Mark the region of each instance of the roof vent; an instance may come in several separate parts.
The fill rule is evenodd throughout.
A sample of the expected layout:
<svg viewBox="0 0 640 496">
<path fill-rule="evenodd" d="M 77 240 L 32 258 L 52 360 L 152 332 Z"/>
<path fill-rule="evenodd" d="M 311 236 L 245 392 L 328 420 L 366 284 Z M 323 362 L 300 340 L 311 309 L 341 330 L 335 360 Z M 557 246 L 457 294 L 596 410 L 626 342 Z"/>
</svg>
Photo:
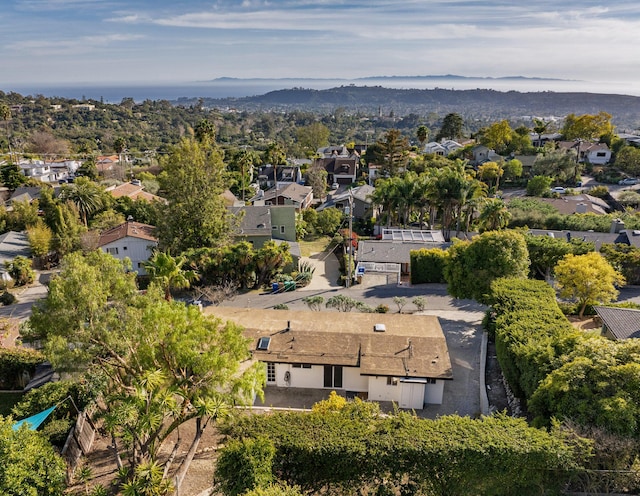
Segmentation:
<svg viewBox="0 0 640 496">
<path fill-rule="evenodd" d="M 375 324 L 373 329 L 375 333 L 376 332 L 384 332 L 386 331 L 386 327 L 385 324 L 379 323 L 377 324 Z"/>
</svg>

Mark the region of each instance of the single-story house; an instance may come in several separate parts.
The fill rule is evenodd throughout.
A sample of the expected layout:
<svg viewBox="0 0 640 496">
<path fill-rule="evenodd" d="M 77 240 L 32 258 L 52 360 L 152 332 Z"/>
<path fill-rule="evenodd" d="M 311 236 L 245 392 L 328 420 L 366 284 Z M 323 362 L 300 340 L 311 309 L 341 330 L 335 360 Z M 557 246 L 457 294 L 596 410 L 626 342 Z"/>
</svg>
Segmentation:
<svg viewBox="0 0 640 496">
<path fill-rule="evenodd" d="M 145 191 L 141 181 L 137 180 L 133 180 L 133 181 L 120 184 L 116 186 L 109 186 L 105 191 L 109 192 L 114 198 L 127 197 L 131 198 L 133 200 L 144 200 L 148 202 L 158 201 L 165 202 L 167 201 L 163 198 Z"/>
<path fill-rule="evenodd" d="M 623 340 L 633 338 L 640 338 L 640 310 L 634 309 L 599 306 L 594 307 L 603 324 L 602 330 L 602 334 L 612 340 Z"/>
<path fill-rule="evenodd" d="M 366 278 L 366 272 L 394 272 L 398 274 L 398 283 L 402 274 L 410 274 L 411 251 L 423 249 L 438 248 L 446 249 L 451 243 L 446 243 L 440 231 L 391 229 L 384 229 L 382 240 L 360 240 L 358 244 L 357 261 L 359 270 L 363 270 Z"/>
<path fill-rule="evenodd" d="M 357 396 L 372 401 L 394 401 L 402 408 L 422 410 L 426 404 L 442 404 L 445 381 L 453 379 L 452 368 L 445 337 L 437 317 L 416 315 L 322 312 L 321 316 L 316 312 L 250 309 L 246 308 L 216 307 L 212 312 L 215 316 L 241 325 L 247 338 L 251 339 L 250 345 L 253 358 L 265 364 L 267 376 L 267 386 L 337 390 L 348 396 Z"/>
<path fill-rule="evenodd" d="M 423 151 L 427 154 L 433 154 L 441 156 L 447 156 L 454 152 L 463 147 L 463 145 L 453 140 L 442 140 L 440 143 L 436 142 L 430 142 L 425 145 Z"/>
<path fill-rule="evenodd" d="M 578 162 L 587 162 L 594 165 L 606 165 L 611 160 L 612 152 L 605 143 L 593 143 L 586 141 L 577 140 L 573 141 L 562 141 L 558 142 L 558 148 L 568 151 L 571 150 L 576 150 Z"/>
<path fill-rule="evenodd" d="M 131 261 L 132 269 L 140 275 L 146 275 L 146 271 L 144 265 L 150 258 L 154 250 L 158 245 L 158 240 L 155 236 L 155 227 L 151 225 L 130 221 L 124 223 L 107 230 L 101 233 L 98 243 L 98 248 L 120 260 L 127 258 Z"/>
</svg>

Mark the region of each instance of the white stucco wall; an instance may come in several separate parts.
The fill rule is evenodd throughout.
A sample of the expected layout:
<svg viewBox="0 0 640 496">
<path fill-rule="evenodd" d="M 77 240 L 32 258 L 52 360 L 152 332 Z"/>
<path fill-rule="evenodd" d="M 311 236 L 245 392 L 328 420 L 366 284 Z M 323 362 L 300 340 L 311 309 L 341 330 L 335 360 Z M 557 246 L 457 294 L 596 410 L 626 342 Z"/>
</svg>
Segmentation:
<svg viewBox="0 0 640 496">
<path fill-rule="evenodd" d="M 116 258 L 123 260 L 128 257 L 131 261 L 132 269 L 140 275 L 146 275 L 144 264 L 152 254 L 152 250 L 158 244 L 149 240 L 131 237 L 129 236 L 101 246 L 102 251 L 109 253 Z"/>
<path fill-rule="evenodd" d="M 398 381 L 396 385 L 387 385 L 387 377 L 375 376 L 368 377 L 368 399 L 375 401 L 393 401 L 399 404 L 401 391 L 400 382 Z"/>
<path fill-rule="evenodd" d="M 361 392 L 368 392 L 368 377 L 360 375 L 359 368 L 353 367 L 343 367 L 343 383 L 344 389 L 348 391 Z"/>
</svg>

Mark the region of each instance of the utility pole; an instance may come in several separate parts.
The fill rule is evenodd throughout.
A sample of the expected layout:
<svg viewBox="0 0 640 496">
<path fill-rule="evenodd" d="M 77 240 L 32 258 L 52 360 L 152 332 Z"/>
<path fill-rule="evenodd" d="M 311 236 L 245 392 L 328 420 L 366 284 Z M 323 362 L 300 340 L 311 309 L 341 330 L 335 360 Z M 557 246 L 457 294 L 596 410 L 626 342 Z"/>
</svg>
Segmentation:
<svg viewBox="0 0 640 496">
<path fill-rule="evenodd" d="M 352 191 L 353 190 L 349 189 L 349 212 L 348 210 L 349 222 L 348 224 L 349 228 L 349 236 L 347 249 L 348 251 L 348 258 L 347 262 L 348 266 L 348 277 L 346 283 L 346 288 L 349 288 L 351 286 L 352 276 L 352 258 L 353 254 L 352 233 L 352 219 L 353 217 L 352 213 L 353 207 L 353 202 Z"/>
</svg>

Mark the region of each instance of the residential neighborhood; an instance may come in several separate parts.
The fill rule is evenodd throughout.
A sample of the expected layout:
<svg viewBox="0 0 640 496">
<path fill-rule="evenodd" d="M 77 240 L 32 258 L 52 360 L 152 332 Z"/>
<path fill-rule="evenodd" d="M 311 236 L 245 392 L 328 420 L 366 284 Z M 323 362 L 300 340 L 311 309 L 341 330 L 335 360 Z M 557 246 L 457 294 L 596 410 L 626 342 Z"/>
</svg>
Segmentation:
<svg viewBox="0 0 640 496">
<path fill-rule="evenodd" d="M 570 115 L 554 121 L 537 117 L 467 124 L 462 116 L 414 117 L 414 127 L 401 127 L 401 118 L 353 117 L 351 134 L 323 115 L 237 115 L 204 108 L 155 107 L 153 102 L 115 104 L 46 102 L 53 119 L 82 110 L 84 120 L 109 111 L 150 121 L 163 112 L 181 116 L 183 132 L 151 151 L 146 145 L 154 140 L 131 131 L 90 140 L 61 134 L 56 129 L 27 131 L 23 119 L 37 103 L 25 100 L 18 113 L 0 93 L 7 138 L 0 139 L 0 175 L 4 207 L 0 215 L 1 293 L 0 360 L 5 360 L 0 419 L 10 430 L 37 437 L 70 492 L 120 490 L 142 483 L 149 466 L 158 473 L 157 494 L 214 494 L 214 474 L 227 489 L 234 479 L 226 464 L 245 458 L 243 443 L 278 454 L 293 449 L 277 425 L 290 425 L 293 432 L 327 432 L 318 449 L 343 453 L 347 439 L 372 458 L 372 439 L 351 431 L 396 432 L 399 463 L 409 463 L 412 439 L 441 432 L 471 449 L 484 428 L 541 438 L 546 465 L 559 462 L 549 454 L 564 452 L 556 469 L 564 489 L 578 494 L 592 483 L 591 457 L 605 470 L 636 474 L 638 455 L 627 442 L 638 437 L 637 343 L 640 306 L 640 133 L 618 133 L 609 113 Z M 333 484 L 330 475 L 314 484 L 296 478 L 293 462 L 282 456 L 282 469 L 260 467 L 271 478 L 316 493 Z M 614 469 L 597 447 L 605 434 L 620 443 L 620 462 Z M 391 493 L 402 494 L 405 481 L 421 480 L 422 464 L 416 470 L 389 474 Z M 518 436 L 509 436 L 491 464 L 512 456 Z M 611 478 L 610 485 L 621 492 L 639 490 L 634 479 Z M 353 470 L 343 487 L 378 484 Z M 284 127 L 299 119 L 295 129 L 265 138 L 277 121 Z M 220 494 L 245 494 L 258 486 L 247 481 L 242 491 L 220 490 Z M 534 455 L 519 452 L 516 463 L 527 467 Z M 262 431 L 271 448 L 260 447 L 253 430 Z M 327 462 L 304 450 L 305 464 Z M 25 145 L 17 151 L 10 133 L 19 133 Z M 536 480 L 535 471 L 527 472 L 522 488 Z M 542 488 L 556 483 L 545 475 Z"/>
</svg>

